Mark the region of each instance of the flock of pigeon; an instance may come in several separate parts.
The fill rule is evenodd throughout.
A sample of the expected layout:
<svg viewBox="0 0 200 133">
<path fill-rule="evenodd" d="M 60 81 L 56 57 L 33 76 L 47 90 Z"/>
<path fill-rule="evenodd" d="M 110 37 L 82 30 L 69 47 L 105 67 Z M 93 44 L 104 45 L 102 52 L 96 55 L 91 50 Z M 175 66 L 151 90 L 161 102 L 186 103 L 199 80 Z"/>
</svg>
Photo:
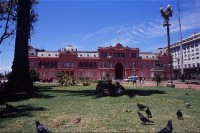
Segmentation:
<svg viewBox="0 0 200 133">
<path fill-rule="evenodd" d="M 143 123 L 144 124 L 149 123 L 153 123 L 155 122 L 151 120 L 148 118 L 152 118 L 152 114 L 148 106 L 146 106 L 140 103 L 137 103 L 137 105 L 140 111 L 144 111 L 145 107 L 146 108 L 145 113 L 146 111 L 147 117 L 145 117 L 142 113 L 138 112 L 137 113 L 140 119 Z M 168 120 L 168 122 L 166 126 L 167 127 L 165 127 L 159 131 L 155 133 L 172 133 L 173 129 L 172 120 Z M 178 111 L 177 110 L 176 115 L 178 119 L 182 119 L 183 118 L 183 114 L 180 110 L 179 108 Z M 187 108 L 191 108 L 192 105 L 189 103 L 187 103 L 185 104 Z"/>
<path fill-rule="evenodd" d="M 153 123 L 155 122 L 149 119 L 152 118 L 152 114 L 148 106 L 146 106 L 140 103 L 137 103 L 137 105 L 140 111 L 144 111 L 145 107 L 146 108 L 145 113 L 146 111 L 147 117 L 145 117 L 142 113 L 138 112 L 137 113 L 140 119 L 143 123 L 144 124 L 149 123 Z M 36 129 L 38 133 L 51 133 L 44 124 L 43 124 L 37 120 L 36 122 L 35 120 L 36 128 Z M 166 126 L 167 127 L 165 127 L 159 131 L 155 133 L 172 133 L 173 129 L 172 120 L 168 120 L 168 122 Z M 11 112 L 18 112 L 18 109 L 9 104 L 6 104 L 6 111 Z M 181 111 L 180 110 L 179 108 L 178 111 L 176 113 L 178 119 L 182 119 L 183 115 Z M 189 103 L 187 103 L 185 104 L 187 108 L 191 108 L 192 105 Z"/>
</svg>

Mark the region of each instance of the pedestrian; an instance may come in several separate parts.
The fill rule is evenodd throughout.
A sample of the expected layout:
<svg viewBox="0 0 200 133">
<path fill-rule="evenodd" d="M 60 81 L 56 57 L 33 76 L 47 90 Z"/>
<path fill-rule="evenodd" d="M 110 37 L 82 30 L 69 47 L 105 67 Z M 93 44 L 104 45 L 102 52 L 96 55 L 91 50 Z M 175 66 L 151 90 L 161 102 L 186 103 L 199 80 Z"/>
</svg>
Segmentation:
<svg viewBox="0 0 200 133">
<path fill-rule="evenodd" d="M 140 75 L 139 80 L 140 86 L 142 83 L 142 77 Z"/>
<path fill-rule="evenodd" d="M 120 95 L 123 94 L 124 94 L 125 90 L 125 89 L 122 85 L 121 86 L 119 82 L 116 82 L 116 86 L 115 84 L 116 90 L 116 94 Z"/>
<path fill-rule="evenodd" d="M 145 78 L 143 76 L 142 78 L 142 84 L 144 84 L 144 82 Z"/>
<path fill-rule="evenodd" d="M 137 87 L 137 84 L 136 79 L 137 81 L 136 77 L 133 77 L 133 81 L 132 81 L 134 86 L 134 83 Z"/>
</svg>

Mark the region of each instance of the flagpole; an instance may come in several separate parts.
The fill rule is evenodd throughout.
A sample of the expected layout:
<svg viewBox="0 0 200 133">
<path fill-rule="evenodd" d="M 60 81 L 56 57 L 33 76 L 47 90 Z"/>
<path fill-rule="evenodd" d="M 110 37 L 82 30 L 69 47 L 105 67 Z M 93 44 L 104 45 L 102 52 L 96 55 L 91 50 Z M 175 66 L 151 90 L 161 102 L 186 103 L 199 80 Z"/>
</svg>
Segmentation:
<svg viewBox="0 0 200 133">
<path fill-rule="evenodd" d="M 185 82 L 184 81 L 184 77 L 183 70 L 183 54 L 182 41 L 182 35 L 181 26 L 180 13 L 180 4 L 179 0 L 178 1 L 178 9 L 179 23 L 179 29 L 180 43 L 180 61 L 181 75 L 181 81 Z"/>
<path fill-rule="evenodd" d="M 118 43 L 121 43 L 119 42 L 120 34 L 120 29 L 118 27 Z"/>
</svg>

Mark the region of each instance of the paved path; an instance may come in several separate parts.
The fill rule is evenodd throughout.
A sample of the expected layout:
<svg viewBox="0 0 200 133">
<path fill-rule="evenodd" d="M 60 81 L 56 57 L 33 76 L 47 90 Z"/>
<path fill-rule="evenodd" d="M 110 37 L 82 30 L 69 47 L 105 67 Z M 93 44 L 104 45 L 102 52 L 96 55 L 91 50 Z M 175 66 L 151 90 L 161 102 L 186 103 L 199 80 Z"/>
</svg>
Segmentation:
<svg viewBox="0 0 200 133">
<path fill-rule="evenodd" d="M 191 89 L 189 88 L 196 90 L 200 90 L 200 83 L 199 85 L 193 84 L 186 84 L 185 82 L 175 81 L 174 80 L 175 88 L 186 89 Z M 149 81 L 145 80 L 144 83 L 144 84 L 141 85 L 143 86 L 157 86 L 155 81 Z M 133 86 L 132 82 L 127 83 L 129 82 L 119 81 L 122 85 L 127 86 Z M 165 85 L 169 82 L 167 81 L 162 81 L 162 84 L 159 86 L 167 86 Z M 40 83 L 44 84 L 48 84 L 50 83 L 47 83 L 37 82 Z M 56 84 L 55 82 L 52 83 L 52 81 L 50 84 Z M 114 79 L 113 83 L 117 82 L 115 80 Z"/>
<path fill-rule="evenodd" d="M 175 81 L 174 80 L 175 88 L 185 89 L 189 89 L 200 90 L 200 85 L 192 84 L 186 84 L 185 82 L 181 82 Z M 143 85 L 142 83 L 142 86 L 157 86 L 155 81 L 145 81 Z M 127 83 L 128 82 L 123 82 L 122 85 L 129 86 L 133 86 L 133 84 L 131 82 Z M 169 81 L 163 81 L 161 85 L 159 86 L 166 86 L 168 82 Z"/>
</svg>

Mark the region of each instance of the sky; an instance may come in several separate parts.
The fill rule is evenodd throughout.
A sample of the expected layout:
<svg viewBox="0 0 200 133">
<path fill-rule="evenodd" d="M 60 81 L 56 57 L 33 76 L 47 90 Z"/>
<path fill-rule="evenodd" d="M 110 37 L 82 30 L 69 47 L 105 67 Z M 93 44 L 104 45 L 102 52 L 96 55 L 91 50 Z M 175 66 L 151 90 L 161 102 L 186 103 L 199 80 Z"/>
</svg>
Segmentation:
<svg viewBox="0 0 200 133">
<path fill-rule="evenodd" d="M 167 46 L 167 32 L 166 27 L 163 27 L 163 19 L 160 12 L 161 5 L 165 10 L 168 4 L 170 4 L 173 10 L 173 15 L 170 19 L 170 40 L 171 44 L 180 40 L 179 18 L 178 11 L 178 0 L 39 0 L 39 4 L 35 8 L 35 10 L 38 14 L 38 20 L 34 26 L 34 34 L 31 38 L 30 45 L 36 48 L 43 49 L 47 51 L 56 51 L 63 48 L 68 45 L 71 45 L 81 51 L 97 51 L 98 47 L 113 46 L 120 42 L 124 46 L 128 46 L 132 48 L 139 48 L 141 52 L 153 52 L 158 48 Z M 200 0 L 180 0 L 180 14 L 182 37 L 184 38 L 200 31 Z M 11 71 L 14 54 L 14 39 L 11 41 L 5 41 L 0 47 L 0 72 Z"/>
</svg>

